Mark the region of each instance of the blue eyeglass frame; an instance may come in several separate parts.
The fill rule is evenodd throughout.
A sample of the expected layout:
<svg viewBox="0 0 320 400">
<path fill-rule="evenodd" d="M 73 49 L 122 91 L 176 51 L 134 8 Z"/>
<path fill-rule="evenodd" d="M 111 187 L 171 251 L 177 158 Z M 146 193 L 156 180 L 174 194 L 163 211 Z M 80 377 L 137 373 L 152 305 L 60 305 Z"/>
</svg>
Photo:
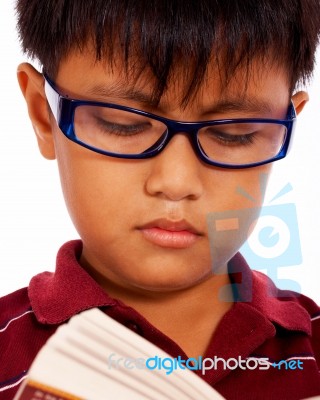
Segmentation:
<svg viewBox="0 0 320 400">
<path fill-rule="evenodd" d="M 290 145 L 296 123 L 296 112 L 292 100 L 288 108 L 286 119 L 272 119 L 250 118 L 212 120 L 197 122 L 185 122 L 169 119 L 144 111 L 129 107 L 116 104 L 85 100 L 72 99 L 62 95 L 58 90 L 52 80 L 44 73 L 43 74 L 45 81 L 45 93 L 51 110 L 60 129 L 69 140 L 97 153 L 113 157 L 127 159 L 144 159 L 153 157 L 159 154 L 166 146 L 170 141 L 174 135 L 184 133 L 188 134 L 195 153 L 205 163 L 213 166 L 230 169 L 239 169 L 255 167 L 273 162 L 284 158 L 290 149 Z M 167 133 L 164 138 L 160 143 L 156 142 L 152 147 L 139 154 L 122 154 L 109 152 L 89 145 L 78 139 L 74 130 L 74 118 L 76 107 L 85 106 L 97 106 L 121 110 L 148 117 L 161 122 L 167 126 Z M 229 124 L 232 123 L 271 123 L 285 126 L 287 130 L 284 142 L 278 154 L 271 158 L 260 162 L 245 164 L 227 164 L 214 161 L 207 157 L 197 139 L 198 132 L 202 127 L 217 125 Z"/>
</svg>

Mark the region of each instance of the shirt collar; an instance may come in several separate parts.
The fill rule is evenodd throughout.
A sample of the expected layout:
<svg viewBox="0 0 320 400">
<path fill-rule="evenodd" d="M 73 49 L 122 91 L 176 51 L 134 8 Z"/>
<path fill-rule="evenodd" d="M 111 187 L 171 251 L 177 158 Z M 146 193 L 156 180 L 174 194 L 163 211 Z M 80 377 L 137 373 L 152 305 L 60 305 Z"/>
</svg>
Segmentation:
<svg viewBox="0 0 320 400">
<path fill-rule="evenodd" d="M 79 264 L 78 260 L 82 251 L 82 243 L 79 239 L 67 243 L 61 247 L 57 255 L 56 268 L 55 273 L 47 272 L 39 274 L 32 278 L 29 287 L 29 298 L 35 314 L 39 322 L 47 324 L 57 324 L 62 323 L 81 311 L 95 307 L 107 306 L 111 307 L 122 303 L 108 296 L 104 291 Z M 229 263 L 229 272 L 236 300 L 235 306 L 240 303 L 244 303 L 251 307 L 252 311 L 260 314 L 273 323 L 282 326 L 284 329 L 302 331 L 310 335 L 311 329 L 310 317 L 307 312 L 299 303 L 299 298 L 291 292 L 278 290 L 269 278 L 261 273 L 251 270 L 241 255 L 237 253 Z"/>
<path fill-rule="evenodd" d="M 278 289 L 270 278 L 261 272 L 256 271 L 252 271 L 240 253 L 237 253 L 228 264 L 230 279 L 232 283 L 235 301 L 235 304 L 240 303 L 244 303 L 263 315 L 272 323 L 288 330 L 304 332 L 309 335 L 311 334 L 311 324 L 310 315 L 300 303 L 300 298 L 304 296 L 288 290 Z"/>
<path fill-rule="evenodd" d="M 82 251 L 82 243 L 79 239 L 65 243 L 60 249 L 57 255 L 55 273 L 47 272 L 40 273 L 31 279 L 28 291 L 30 302 L 38 321 L 42 323 L 53 324 L 58 324 L 67 320 L 76 314 L 89 308 L 115 305 L 117 301 L 109 297 L 103 290 L 80 265 L 78 261 Z"/>
</svg>

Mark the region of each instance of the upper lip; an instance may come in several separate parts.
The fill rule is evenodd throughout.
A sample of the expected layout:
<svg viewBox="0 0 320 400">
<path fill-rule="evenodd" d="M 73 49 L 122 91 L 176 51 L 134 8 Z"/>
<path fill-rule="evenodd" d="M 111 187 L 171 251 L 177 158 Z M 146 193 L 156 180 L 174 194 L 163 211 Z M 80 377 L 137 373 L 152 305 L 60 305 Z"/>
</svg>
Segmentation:
<svg viewBox="0 0 320 400">
<path fill-rule="evenodd" d="M 203 233 L 196 228 L 194 226 L 184 219 L 182 219 L 178 221 L 174 221 L 169 219 L 164 218 L 160 218 L 154 220 L 139 227 L 139 229 L 144 229 L 157 228 L 173 232 L 186 231 L 193 233 L 197 235 L 203 235 Z"/>
</svg>

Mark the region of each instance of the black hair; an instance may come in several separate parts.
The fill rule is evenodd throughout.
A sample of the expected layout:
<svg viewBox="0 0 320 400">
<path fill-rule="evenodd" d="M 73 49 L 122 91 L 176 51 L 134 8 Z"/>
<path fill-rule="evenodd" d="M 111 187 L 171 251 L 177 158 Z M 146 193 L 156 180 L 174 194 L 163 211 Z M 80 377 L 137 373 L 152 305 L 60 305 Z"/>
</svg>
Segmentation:
<svg viewBox="0 0 320 400">
<path fill-rule="evenodd" d="M 315 54 L 319 39 L 320 21 L 320 0 L 17 0 L 16 7 L 18 19 L 18 30 L 23 49 L 30 57 L 38 59 L 47 73 L 54 78 L 58 70 L 60 62 L 74 48 L 84 49 L 90 41 L 94 44 L 96 59 L 112 63 L 115 53 L 120 54 L 128 67 L 133 56 L 139 56 L 141 70 L 145 67 L 150 68 L 155 78 L 155 97 L 159 100 L 173 71 L 178 65 L 187 83 L 185 96 L 187 100 L 199 87 L 203 80 L 209 64 L 213 56 L 219 64 L 226 81 L 232 76 L 240 65 L 249 68 L 252 60 L 256 58 L 284 65 L 287 71 L 291 90 L 301 83 L 306 83 L 311 76 L 314 68 Z"/>
</svg>

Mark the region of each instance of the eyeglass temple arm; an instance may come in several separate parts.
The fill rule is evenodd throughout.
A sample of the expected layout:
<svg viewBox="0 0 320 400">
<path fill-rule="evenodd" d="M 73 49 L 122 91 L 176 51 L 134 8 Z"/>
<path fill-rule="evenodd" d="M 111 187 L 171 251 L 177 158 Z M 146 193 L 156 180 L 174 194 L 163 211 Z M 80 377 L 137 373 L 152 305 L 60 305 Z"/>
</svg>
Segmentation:
<svg viewBox="0 0 320 400">
<path fill-rule="evenodd" d="M 50 81 L 45 74 L 43 74 L 44 78 L 44 88 L 46 96 L 50 109 L 54 116 L 57 121 L 59 114 L 59 103 L 60 105 L 59 97 L 58 93 L 54 90 Z"/>
</svg>

